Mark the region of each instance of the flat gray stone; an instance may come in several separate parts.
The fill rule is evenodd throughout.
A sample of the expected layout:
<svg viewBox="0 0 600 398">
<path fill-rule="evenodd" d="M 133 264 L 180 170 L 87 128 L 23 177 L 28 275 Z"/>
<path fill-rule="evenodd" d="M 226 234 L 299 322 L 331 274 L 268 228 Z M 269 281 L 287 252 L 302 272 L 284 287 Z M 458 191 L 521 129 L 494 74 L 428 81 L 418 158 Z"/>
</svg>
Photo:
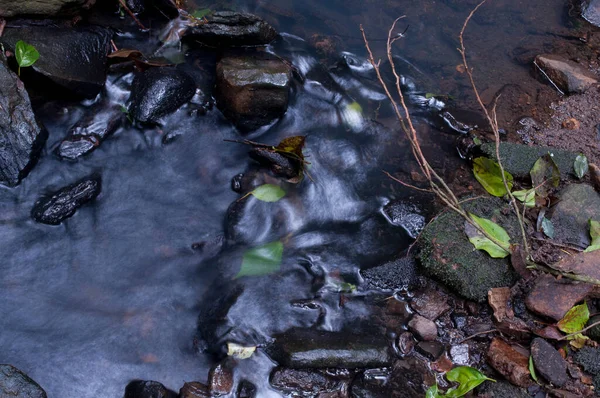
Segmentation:
<svg viewBox="0 0 600 398">
<path fill-rule="evenodd" d="M 542 377 L 557 387 L 561 387 L 568 381 L 567 372 L 567 363 L 562 357 L 556 349 L 542 338 L 535 338 L 531 346 L 531 354 L 535 368 Z"/>
<path fill-rule="evenodd" d="M 549 218 L 553 223 L 555 232 L 554 239 L 560 243 L 574 246 L 584 248 L 588 247 L 591 242 L 589 231 L 589 219 L 600 221 L 600 194 L 597 193 L 592 186 L 585 184 L 571 184 L 564 188 L 558 195 L 560 199 L 557 205 L 553 207 Z"/>
</svg>

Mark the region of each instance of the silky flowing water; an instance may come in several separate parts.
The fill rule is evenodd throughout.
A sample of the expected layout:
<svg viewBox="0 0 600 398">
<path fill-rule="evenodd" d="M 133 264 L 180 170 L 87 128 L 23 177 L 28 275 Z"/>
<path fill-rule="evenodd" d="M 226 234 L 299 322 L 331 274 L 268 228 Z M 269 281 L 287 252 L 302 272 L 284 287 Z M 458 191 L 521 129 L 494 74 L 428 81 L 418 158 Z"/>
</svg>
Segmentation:
<svg viewBox="0 0 600 398">
<path fill-rule="evenodd" d="M 410 155 L 387 105 L 367 63 L 358 25 L 362 23 L 379 55 L 392 19 L 406 13 L 398 28 L 407 32 L 394 49 L 401 58 L 406 87 L 429 153 L 443 170 L 459 160 L 451 145 L 456 135 L 436 130 L 432 118 L 440 104 L 427 99 L 425 93 L 452 94 L 459 108 L 473 102 L 465 76 L 458 72 L 457 35 L 474 1 L 283 1 L 198 3 L 198 8 L 228 8 L 252 12 L 270 21 L 284 35 L 267 50 L 289 60 L 306 79 L 295 83 L 288 112 L 280 122 L 247 138 L 274 145 L 290 135 L 306 135 L 310 177 L 298 185 L 284 184 L 287 196 L 277 203 L 265 203 L 252 198 L 236 203 L 241 195 L 232 190 L 232 178 L 243 172 L 261 182 L 276 182 L 250 160 L 247 146 L 224 141 L 242 138 L 214 106 L 206 115 L 191 114 L 188 106 L 168 117 L 160 128 L 124 126 L 91 155 L 76 162 L 60 161 L 51 151 L 91 104 L 60 101 L 39 102 L 36 111 L 51 134 L 43 156 L 31 174 L 16 189 L 0 188 L 0 362 L 16 365 L 43 386 L 51 397 L 122 397 L 125 385 L 132 379 L 158 380 L 175 391 L 186 381 L 205 381 L 214 358 L 201 352 L 207 343 L 198 339 L 198 330 L 211 330 L 216 340 L 264 343 L 274 334 L 295 326 L 340 330 L 370 317 L 366 305 L 338 306 L 340 283 L 360 284 L 359 270 L 394 260 L 407 248 L 422 219 L 418 215 L 403 228 L 390 222 L 381 209 L 392 200 L 404 200 L 426 213 L 430 199 L 391 182 L 380 170 L 411 171 Z M 518 47 L 543 49 L 557 31 L 564 35 L 569 24 L 568 7 L 560 0 L 491 0 L 469 27 L 467 44 L 482 90 L 494 92 L 505 84 L 516 84 L 530 78 L 528 67 L 514 63 L 510 54 Z M 32 206 L 40 196 L 94 173 L 102 174 L 102 195 L 57 227 L 38 224 L 29 217 Z M 245 250 L 277 239 L 285 242 L 281 271 L 272 275 L 235 279 Z M 281 396 L 267 385 L 272 362 L 260 351 L 236 369 L 236 379 L 245 378 L 257 384 L 259 397 Z M 314 34 L 338 35 L 342 62 L 333 74 L 319 67 L 319 56 L 303 41 Z M 101 100 L 125 104 L 132 75 L 111 74 Z M 211 312 L 228 297 L 236 297 L 226 322 Z M 140 34 L 127 42 L 147 46 L 148 34 Z M 381 100 L 377 123 L 369 121 Z M 363 115 L 350 105 L 354 100 L 363 106 Z M 153 41 L 160 30 L 153 25 Z"/>
</svg>

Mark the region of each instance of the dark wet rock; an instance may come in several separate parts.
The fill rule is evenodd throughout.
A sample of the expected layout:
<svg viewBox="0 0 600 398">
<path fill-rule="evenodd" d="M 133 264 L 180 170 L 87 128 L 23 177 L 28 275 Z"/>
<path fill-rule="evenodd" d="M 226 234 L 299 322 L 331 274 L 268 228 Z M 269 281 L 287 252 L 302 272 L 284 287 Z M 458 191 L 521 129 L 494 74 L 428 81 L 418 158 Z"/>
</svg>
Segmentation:
<svg viewBox="0 0 600 398">
<path fill-rule="evenodd" d="M 40 58 L 31 68 L 38 74 L 78 95 L 88 98 L 94 98 L 104 86 L 106 77 L 107 56 L 112 35 L 108 29 L 99 27 L 81 28 L 61 28 L 49 26 L 37 26 L 32 27 L 6 28 L 0 41 L 12 49 L 18 40 L 22 40 L 36 47 L 40 54 Z M 47 81 L 32 81 L 32 85 L 37 83 L 40 89 L 46 89 Z M 23 70 L 24 76 L 27 71 Z"/>
<path fill-rule="evenodd" d="M 425 225 L 425 217 L 420 209 L 415 204 L 401 200 L 396 201 L 392 201 L 383 207 L 383 213 L 388 220 L 392 225 L 399 226 L 405 229 L 408 235 L 415 240 Z"/>
<path fill-rule="evenodd" d="M 596 26 L 600 26 L 600 0 L 590 0 L 586 2 L 583 2 L 582 13 L 582 17 L 592 24 Z"/>
<path fill-rule="evenodd" d="M 199 382 L 186 382 L 182 388 L 180 389 L 178 398 L 207 398 L 211 397 L 209 389 L 207 386 Z"/>
<path fill-rule="evenodd" d="M 284 178 L 287 180 L 291 180 L 298 177 L 301 166 L 301 162 L 296 159 L 292 159 L 268 148 L 255 147 L 249 152 L 249 156 L 263 166 L 269 169 L 276 176 Z"/>
<path fill-rule="evenodd" d="M 33 380 L 20 370 L 8 364 L 0 365 L 0 397 L 25 398 L 46 398 L 47 396 L 45 391 Z"/>
<path fill-rule="evenodd" d="M 406 257 L 375 267 L 365 270 L 361 270 L 360 273 L 368 285 L 373 288 L 384 290 L 390 290 L 394 291 L 399 290 L 406 289 L 413 284 L 416 277 L 415 272 L 415 263 L 412 257 Z"/>
<path fill-rule="evenodd" d="M 68 15 L 83 9 L 89 9 L 97 1 L 93 0 L 57 0 L 29 1 L 0 0 L 0 17 L 13 17 L 18 15 L 37 16 L 53 16 L 58 14 L 61 16 Z"/>
<path fill-rule="evenodd" d="M 60 157 L 66 159 L 73 160 L 89 153 L 98 147 L 104 139 L 111 135 L 120 126 L 123 117 L 123 113 L 119 106 L 113 106 L 107 107 L 102 105 L 92 107 L 69 131 L 66 137 L 56 149 L 56 154 Z"/>
<path fill-rule="evenodd" d="M 565 93 L 583 93 L 590 87 L 598 83 L 597 76 L 579 64 L 562 57 L 563 56 L 552 54 L 543 54 L 536 57 L 534 63 L 536 66 L 544 71 L 543 78 L 551 80 L 559 89 Z"/>
<path fill-rule="evenodd" d="M 9 70 L 0 57 L 0 184 L 15 186 L 27 175 L 37 160 L 47 138 L 47 132 L 37 122 L 33 112 L 28 94 L 24 86 L 15 73 Z"/>
<path fill-rule="evenodd" d="M 425 390 L 424 386 L 429 386 L 435 384 L 435 378 L 426 361 L 413 357 L 402 360 L 396 361 L 391 369 L 371 369 L 366 371 L 354 380 L 350 389 L 350 397 L 355 398 L 423 398 L 425 394 Z"/>
<path fill-rule="evenodd" d="M 139 14 L 143 12 L 145 9 L 145 0 L 126 0 L 126 4 L 129 9 L 135 14 Z"/>
<path fill-rule="evenodd" d="M 236 398 L 255 398 L 256 396 L 256 386 L 250 382 L 246 380 L 242 380 L 239 384 L 237 393 Z"/>
<path fill-rule="evenodd" d="M 504 142 L 500 144 L 500 155 L 504 168 L 516 178 L 520 178 L 529 179 L 531 169 L 537 160 L 542 156 L 548 153 L 553 154 L 553 159 L 557 165 L 563 177 L 567 175 L 574 175 L 573 165 L 578 153 L 550 147 L 531 146 L 513 143 Z M 480 149 L 483 155 L 492 159 L 496 158 L 495 143 L 487 143 L 480 146 Z"/>
<path fill-rule="evenodd" d="M 342 384 L 339 380 L 335 380 L 327 376 L 320 372 L 308 370 L 304 370 L 283 368 L 276 368 L 271 374 L 270 379 L 270 383 L 272 387 L 287 394 L 306 396 L 314 396 L 321 393 L 332 392 L 340 389 Z"/>
<path fill-rule="evenodd" d="M 535 338 L 532 343 L 531 348 L 531 354 L 536 371 L 545 379 L 557 387 L 561 387 L 568 381 L 567 370 L 567 363 L 558 352 L 555 348 L 543 339 L 539 338 Z"/>
<path fill-rule="evenodd" d="M 411 353 L 416 343 L 412 333 L 408 332 L 404 332 L 398 337 L 397 346 L 402 354 L 405 355 Z"/>
<path fill-rule="evenodd" d="M 435 341 L 421 341 L 415 346 L 415 350 L 430 360 L 433 361 L 437 360 L 444 352 L 445 348 L 443 344 L 439 342 Z"/>
<path fill-rule="evenodd" d="M 137 120 L 144 123 L 156 123 L 161 118 L 175 111 L 185 103 L 192 99 L 196 90 L 196 86 L 194 80 L 186 73 L 178 69 L 166 67 L 150 68 L 144 72 L 137 75 L 134 80 L 130 98 L 131 104 L 129 110 L 132 117 Z"/>
<path fill-rule="evenodd" d="M 34 206 L 31 213 L 33 218 L 38 222 L 46 224 L 57 225 L 74 214 L 78 208 L 97 197 L 101 190 L 101 178 L 98 176 L 93 176 L 81 180 L 71 185 L 67 186 L 52 194 L 46 197 L 39 199 Z"/>
<path fill-rule="evenodd" d="M 432 321 L 434 321 L 443 314 L 447 312 L 451 308 L 447 300 L 447 296 L 439 291 L 432 288 L 429 288 L 423 292 L 419 292 L 414 295 L 413 299 L 410 303 L 411 308 L 424 317 Z"/>
<path fill-rule="evenodd" d="M 584 371 L 593 375 L 600 375 L 600 348 L 594 348 L 587 346 L 581 349 L 574 354 L 574 359 L 577 364 L 583 367 Z"/>
<path fill-rule="evenodd" d="M 449 211 L 440 215 L 432 222 L 426 226 L 421 235 L 420 244 L 422 249 L 419 257 L 422 270 L 460 295 L 470 300 L 481 302 L 487 300 L 487 293 L 490 288 L 511 286 L 518 278 L 507 259 L 494 259 L 484 252 L 473 248 L 464 231 L 464 219 L 453 212 Z M 511 236 L 519 236 L 518 225 L 508 205 L 498 198 L 483 198 L 466 202 L 464 206 L 466 210 L 482 217 L 490 219 L 504 227 Z"/>
<path fill-rule="evenodd" d="M 578 247 L 585 248 L 591 244 L 589 232 L 589 219 L 600 220 L 600 194 L 597 193 L 592 186 L 585 184 L 572 184 L 565 187 L 558 195 L 560 201 L 553 207 L 549 217 L 553 224 L 555 232 L 553 239 L 561 243 Z"/>
<path fill-rule="evenodd" d="M 173 392 L 168 390 L 165 386 L 158 382 L 154 381 L 147 381 L 137 380 L 129 383 L 126 388 L 124 398 L 175 398 L 177 395 Z"/>
<path fill-rule="evenodd" d="M 228 394 L 232 391 L 234 383 L 233 372 L 227 361 L 225 361 L 212 367 L 209 373 L 209 379 L 208 383 L 210 388 L 211 395 L 224 395 Z"/>
<path fill-rule="evenodd" d="M 600 342 L 600 325 L 597 325 L 588 330 L 587 334 L 588 336 L 589 337 L 597 342 Z M 600 322 L 600 315 L 596 315 L 596 316 L 591 317 L 586 326 L 587 327 L 591 326 L 593 324 Z"/>
<path fill-rule="evenodd" d="M 495 383 L 489 382 L 483 383 L 479 389 L 478 398 L 530 398 L 531 396 L 526 390 L 513 385 L 505 381 L 500 380 Z"/>
<path fill-rule="evenodd" d="M 216 99 L 218 107 L 228 119 L 242 131 L 251 131 L 268 124 L 281 117 L 287 110 L 291 80 L 291 68 L 281 60 L 273 55 L 263 52 L 253 52 L 242 54 L 233 54 L 225 56 L 218 62 L 217 67 Z"/>
<path fill-rule="evenodd" d="M 260 18 L 252 14 L 227 11 L 217 11 L 206 16 L 207 23 L 204 23 L 189 27 L 185 35 L 194 41 L 207 46 L 220 48 L 229 47 L 254 46 L 268 44 L 277 36 L 277 32 L 266 22 Z"/>
<path fill-rule="evenodd" d="M 557 281 L 554 277 L 547 275 L 541 275 L 536 281 L 534 286 L 529 293 L 525 302 L 528 309 L 535 313 L 558 321 L 577 303 L 584 299 L 592 290 L 594 286 L 584 283 L 567 281 L 563 279 Z"/>
<path fill-rule="evenodd" d="M 281 365 L 290 368 L 343 368 L 352 369 L 357 368 L 389 366 L 392 362 L 391 347 L 383 336 L 360 335 L 344 332 L 333 332 L 310 329 L 294 329 L 275 337 L 275 342 L 268 347 L 267 352 L 271 358 Z"/>
<path fill-rule="evenodd" d="M 529 341 L 531 337 L 531 330 L 526 322 L 525 322 L 519 318 L 506 318 L 499 322 L 496 321 L 494 322 L 495 328 L 506 336 L 519 341 Z"/>
<path fill-rule="evenodd" d="M 527 387 L 533 383 L 528 368 L 528 357 L 513 348 L 508 344 L 499 338 L 494 338 L 491 343 L 487 353 L 487 361 L 493 368 L 513 384 L 522 387 Z"/>
<path fill-rule="evenodd" d="M 419 315 L 414 315 L 412 319 L 408 323 L 409 330 L 419 339 L 427 341 L 435 340 L 437 337 L 437 328 L 436 324 L 432 321 L 426 318 Z"/>
</svg>

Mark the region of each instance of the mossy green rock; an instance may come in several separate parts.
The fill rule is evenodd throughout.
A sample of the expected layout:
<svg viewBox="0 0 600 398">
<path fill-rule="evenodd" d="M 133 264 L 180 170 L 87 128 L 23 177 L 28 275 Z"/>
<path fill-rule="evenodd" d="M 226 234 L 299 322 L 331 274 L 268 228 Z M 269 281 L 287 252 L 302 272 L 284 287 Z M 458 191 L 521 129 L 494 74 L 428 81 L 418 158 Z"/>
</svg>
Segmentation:
<svg viewBox="0 0 600 398">
<path fill-rule="evenodd" d="M 511 143 L 501 143 L 499 150 L 502 163 L 506 171 L 513 175 L 513 177 L 526 179 L 530 177 L 530 170 L 538 159 L 542 156 L 548 153 L 552 154 L 553 158 L 559 169 L 562 177 L 569 175 L 574 176 L 574 163 L 577 153 L 555 148 L 547 147 L 529 146 L 521 144 Z M 496 159 L 496 149 L 494 143 L 481 144 L 480 149 L 483 155 L 492 159 Z"/>
<path fill-rule="evenodd" d="M 67 15 L 71 14 L 76 10 L 80 8 L 86 9 L 92 6 L 95 2 L 95 0 L 32 0 L 19 1 L 11 0 L 0 0 L 0 16 L 5 17 L 13 17 L 19 15 L 51 16 L 63 13 Z"/>
<path fill-rule="evenodd" d="M 423 230 L 420 240 L 421 251 L 419 255 L 421 269 L 426 274 L 444 284 L 449 288 L 463 297 L 475 301 L 482 302 L 487 299 L 488 290 L 492 288 L 511 286 L 517 279 L 517 275 L 512 268 L 508 257 L 503 259 L 493 259 L 485 252 L 475 249 L 468 239 L 464 231 L 464 218 L 449 210 L 440 215 Z M 511 238 L 511 242 L 519 241 L 519 227 L 516 219 L 507 203 L 500 199 L 488 197 L 471 200 L 464 203 L 464 209 L 478 216 L 490 219 L 505 228 Z"/>
</svg>

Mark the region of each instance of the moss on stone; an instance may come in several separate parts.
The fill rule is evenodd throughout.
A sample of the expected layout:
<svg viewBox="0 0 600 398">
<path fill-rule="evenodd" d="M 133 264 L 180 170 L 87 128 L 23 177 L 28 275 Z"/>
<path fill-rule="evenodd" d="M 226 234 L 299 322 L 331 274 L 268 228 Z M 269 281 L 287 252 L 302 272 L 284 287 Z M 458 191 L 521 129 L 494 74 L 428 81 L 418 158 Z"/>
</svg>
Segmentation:
<svg viewBox="0 0 600 398">
<path fill-rule="evenodd" d="M 423 230 L 420 241 L 421 251 L 419 255 L 420 265 L 423 272 L 442 283 L 460 295 L 470 300 L 481 302 L 487 300 L 487 293 L 490 288 L 511 286 L 517 280 L 517 275 L 513 270 L 508 257 L 504 259 L 493 259 L 486 253 L 475 249 L 468 239 L 464 231 L 464 219 L 452 211 L 447 211 L 440 215 Z M 471 200 L 464 203 L 464 208 L 476 215 L 490 219 L 505 228 L 511 237 L 511 242 L 518 242 L 520 238 L 518 223 L 507 203 L 500 199 L 489 197 Z"/>
</svg>

